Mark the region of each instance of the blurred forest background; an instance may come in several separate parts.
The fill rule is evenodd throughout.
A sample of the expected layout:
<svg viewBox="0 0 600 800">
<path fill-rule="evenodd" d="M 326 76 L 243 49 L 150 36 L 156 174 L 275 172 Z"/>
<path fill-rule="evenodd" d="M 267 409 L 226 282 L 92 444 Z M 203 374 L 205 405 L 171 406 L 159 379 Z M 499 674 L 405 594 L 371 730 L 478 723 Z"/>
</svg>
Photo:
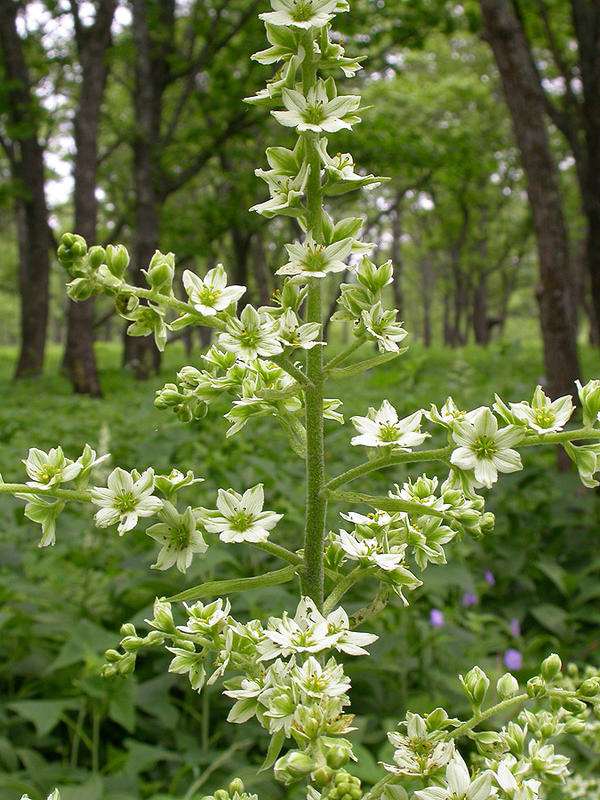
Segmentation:
<svg viewBox="0 0 600 800">
<path fill-rule="evenodd" d="M 301 530 L 302 476 L 299 464 L 281 464 L 282 435 L 260 420 L 248 438 L 223 441 L 224 425 L 218 414 L 188 427 L 152 407 L 153 391 L 185 363 L 196 363 L 206 341 L 188 331 L 161 359 L 150 338 L 127 338 L 106 297 L 72 305 L 64 294 L 65 275 L 53 256 L 62 231 L 75 230 L 92 243 L 124 242 L 130 248 L 135 282 L 157 248 L 176 253 L 178 270 L 204 271 L 223 261 L 231 282 L 249 285 L 242 302 L 265 303 L 275 287 L 284 244 L 299 234 L 291 220 L 268 221 L 247 209 L 267 196 L 253 170 L 265 167 L 264 147 L 294 140 L 263 108 L 241 102 L 261 89 L 271 73 L 248 57 L 266 45 L 258 13 L 268 8 L 267 0 L 0 0 L 0 471 L 6 480 L 23 480 L 19 461 L 32 445 L 78 454 L 84 442 L 113 453 L 112 466 L 192 469 L 207 478 L 201 492 L 264 481 L 270 506 Z M 330 137 L 340 152 L 350 151 L 360 170 L 392 178 L 372 191 L 339 199 L 345 213 L 364 215 L 377 262 L 393 258 L 395 303 L 412 337 L 410 354 L 353 385 L 344 405 L 346 418 L 388 397 L 402 415 L 452 394 L 462 408 L 491 403 L 495 390 L 508 400 L 528 398 L 540 379 L 553 397 L 573 392 L 576 377 L 600 377 L 600 4 L 590 0 L 352 0 L 352 13 L 337 18 L 348 54 L 364 56 L 363 70 L 347 88 L 373 106 L 353 133 Z M 165 655 L 147 656 L 132 680 L 109 682 L 97 678 L 104 648 L 115 646 L 122 621 L 143 625 L 155 597 L 182 589 L 179 575 L 150 573 L 149 537 L 99 535 L 84 512 L 65 511 L 55 549 L 39 552 L 22 508 L 3 498 L 0 511 L 0 800 L 9 800 L 26 791 L 37 800 L 59 783 L 64 800 L 196 799 L 239 773 L 263 800 L 284 797 L 284 790 L 255 773 L 263 755 L 260 729 L 224 725 L 229 705 L 217 684 L 199 698 L 179 676 L 168 675 Z M 583 492 L 574 474 L 558 474 L 553 451 L 530 456 L 524 472 L 504 477 L 489 503 L 498 516 L 495 535 L 481 543 L 458 542 L 446 567 L 432 567 L 411 608 L 394 607 L 371 626 L 381 637 L 370 660 L 349 665 L 359 730 L 354 739 L 361 761 L 353 770 L 368 782 L 381 776 L 376 761 L 391 756 L 385 736 L 409 708 L 420 713 L 442 703 L 459 711 L 465 705 L 454 675 L 477 663 L 500 675 L 508 664 L 525 679 L 551 648 L 581 664 L 597 660 L 600 583 L 597 495 Z M 186 579 L 191 586 L 216 576 L 257 574 L 268 566 L 254 554 L 211 550 L 208 558 L 192 567 Z M 280 587 L 236 599 L 240 617 L 295 604 L 291 590 Z M 577 743 L 569 751 L 592 776 L 600 763 L 599 747 Z M 332 433 L 326 457 L 340 466 L 348 457 L 348 430 Z M 345 274 L 327 282 L 328 302 L 334 307 Z M 334 346 L 349 333 L 331 325 Z M 349 605 L 368 601 L 357 589 Z"/>
</svg>

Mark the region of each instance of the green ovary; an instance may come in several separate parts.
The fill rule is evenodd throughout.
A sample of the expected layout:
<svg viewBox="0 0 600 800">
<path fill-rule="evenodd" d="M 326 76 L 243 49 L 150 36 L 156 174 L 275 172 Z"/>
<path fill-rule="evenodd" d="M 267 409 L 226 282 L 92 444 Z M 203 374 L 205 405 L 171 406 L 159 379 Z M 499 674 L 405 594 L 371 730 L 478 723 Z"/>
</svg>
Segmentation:
<svg viewBox="0 0 600 800">
<path fill-rule="evenodd" d="M 306 22 L 313 16 L 312 0 L 294 0 L 293 7 L 294 5 L 291 15 L 295 22 Z"/>
<path fill-rule="evenodd" d="M 495 440 L 487 436 L 483 435 L 476 438 L 473 443 L 472 448 L 478 459 L 490 459 L 498 450 Z"/>
</svg>

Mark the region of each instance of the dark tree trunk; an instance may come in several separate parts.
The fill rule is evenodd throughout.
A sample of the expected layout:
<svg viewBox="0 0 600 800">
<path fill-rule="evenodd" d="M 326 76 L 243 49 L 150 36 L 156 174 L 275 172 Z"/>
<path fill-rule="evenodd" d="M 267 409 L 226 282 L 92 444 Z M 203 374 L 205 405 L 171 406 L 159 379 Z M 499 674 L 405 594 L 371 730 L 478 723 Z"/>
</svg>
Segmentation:
<svg viewBox="0 0 600 800">
<path fill-rule="evenodd" d="M 101 107 L 106 81 L 106 52 L 110 44 L 110 30 L 117 0 L 101 0 L 97 4 L 94 24 L 87 29 L 80 21 L 76 2 L 72 7 L 77 47 L 82 71 L 82 79 L 77 109 L 74 122 L 74 134 L 76 150 L 74 164 L 74 196 L 75 230 L 87 240 L 90 245 L 96 241 L 97 207 L 96 195 L 98 150 L 98 131 Z M 66 345 L 63 360 L 63 367 L 71 381 L 75 392 L 99 397 L 101 392 L 94 352 L 94 299 L 76 303 L 69 300 Z"/>
<path fill-rule="evenodd" d="M 540 318 L 549 391 L 552 397 L 573 393 L 573 383 L 579 374 L 579 369 L 574 326 L 571 317 L 569 259 L 568 241 L 556 171 L 544 122 L 545 105 L 537 77 L 533 67 L 525 36 L 509 0 L 480 0 L 484 23 L 484 36 L 492 48 L 500 73 L 527 182 L 527 188 L 537 242 L 540 274 Z"/>
<path fill-rule="evenodd" d="M 393 280 L 392 284 L 395 306 L 398 312 L 398 317 L 402 320 L 404 312 L 404 297 L 402 284 L 403 268 L 401 244 L 402 226 L 402 203 L 405 192 L 398 192 L 396 198 L 391 218 L 392 237 L 390 257 L 392 261 L 393 269 Z"/>
<path fill-rule="evenodd" d="M 472 315 L 474 336 L 477 344 L 484 345 L 489 344 L 490 338 L 490 322 L 488 313 L 486 273 L 482 271 L 479 276 L 473 294 L 473 310 Z"/>
<path fill-rule="evenodd" d="M 264 305 L 268 305 L 271 292 L 271 282 L 270 282 L 263 237 L 260 231 L 255 234 L 254 241 L 254 258 L 255 268 L 254 273 L 256 281 L 260 304 Z"/>
<path fill-rule="evenodd" d="M 580 77 L 583 87 L 582 100 L 579 111 L 579 119 L 583 128 L 581 141 L 583 147 L 574 149 L 574 156 L 579 162 L 577 172 L 580 184 L 584 212 L 587 220 L 586 259 L 590 277 L 592 302 L 595 314 L 594 323 L 591 329 L 596 330 L 600 315 L 600 7 L 597 1 L 585 2 L 581 0 L 571 0 L 572 19 L 578 47 Z"/>
<path fill-rule="evenodd" d="M 135 228 L 131 277 L 134 285 L 147 286 L 141 270 L 147 267 L 159 244 L 161 205 L 158 188 L 160 169 L 158 147 L 161 130 L 162 106 L 163 94 L 169 80 L 169 61 L 173 40 L 175 0 L 132 0 L 133 26 L 136 49 L 135 60 L 135 90 L 134 101 L 137 129 L 137 134 L 134 144 L 135 220 Z M 124 348 L 124 364 L 133 367 L 136 377 L 144 379 L 158 372 L 160 365 L 160 354 L 152 337 L 125 337 Z"/>
<path fill-rule="evenodd" d="M 17 182 L 19 195 L 16 199 L 16 218 L 19 248 L 19 288 L 21 304 L 21 347 L 15 374 L 16 378 L 39 375 L 43 369 L 49 302 L 49 254 L 50 242 L 47 205 L 45 197 L 43 151 L 38 139 L 36 104 L 30 85 L 28 71 L 16 25 L 17 4 L 3 0 L 0 4 L 0 38 L 8 95 L 9 131 L 13 135 L 10 157 L 12 173 Z"/>
</svg>

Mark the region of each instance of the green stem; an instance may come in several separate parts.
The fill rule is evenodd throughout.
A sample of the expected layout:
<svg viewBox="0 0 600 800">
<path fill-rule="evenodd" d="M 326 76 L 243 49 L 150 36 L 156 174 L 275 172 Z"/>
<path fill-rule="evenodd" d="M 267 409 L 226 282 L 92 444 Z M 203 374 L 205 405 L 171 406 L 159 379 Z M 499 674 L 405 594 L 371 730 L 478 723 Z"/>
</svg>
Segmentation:
<svg viewBox="0 0 600 800">
<path fill-rule="evenodd" d="M 199 314 L 193 306 L 170 295 L 165 295 L 155 290 L 141 288 L 129 284 L 125 284 L 122 289 L 123 293 L 130 294 L 140 298 L 149 300 L 162 306 L 166 306 L 183 314 L 189 315 L 195 318 L 198 324 L 208 327 L 215 328 L 222 331 L 226 329 L 226 323 L 214 316 L 208 317 Z"/>
<path fill-rule="evenodd" d="M 271 357 L 271 360 L 283 369 L 287 373 L 296 380 L 300 388 L 303 388 L 309 385 L 309 380 L 304 372 L 293 364 L 289 358 L 280 355 Z"/>
<path fill-rule="evenodd" d="M 422 503 L 415 501 L 408 501 L 400 498 L 385 496 L 378 496 L 352 492 L 342 492 L 338 491 L 324 490 L 324 493 L 331 498 L 351 504 L 356 503 L 362 503 L 370 506 L 376 509 L 391 512 L 403 511 L 414 515 L 429 516 L 444 518 L 448 516 L 444 512 Z"/>
<path fill-rule="evenodd" d="M 344 367 L 330 368 L 326 368 L 327 376 L 333 379 L 340 379 L 353 376 L 388 362 L 398 357 L 403 352 L 407 349 L 405 348 L 396 352 L 387 352 Z"/>
<path fill-rule="evenodd" d="M 529 436 L 518 444 L 519 447 L 534 446 L 546 444 L 552 444 L 575 441 L 581 439 L 588 439 L 593 438 L 600 439 L 600 429 L 585 427 L 577 429 L 559 432 Z"/>
<path fill-rule="evenodd" d="M 360 578 L 362 574 L 368 572 L 363 567 L 358 566 L 342 578 L 337 584 L 324 602 L 323 609 L 323 614 L 328 614 L 337 606 L 344 595 Z"/>
<path fill-rule="evenodd" d="M 447 461 L 453 451 L 452 447 L 448 446 L 443 448 L 381 456 L 368 461 L 348 470 L 332 479 L 326 483 L 324 489 L 333 490 L 364 475 L 374 471 L 398 464 L 405 463 L 431 461 Z"/>
<path fill-rule="evenodd" d="M 306 508 L 304 546 L 304 564 L 301 576 L 303 593 L 311 597 L 320 610 L 323 602 L 324 568 L 323 562 L 326 506 L 326 498 L 322 491 L 324 480 L 323 378 L 323 356 L 321 347 L 315 347 L 307 351 L 306 362 L 306 373 L 309 383 L 305 388 L 306 466 Z M 309 169 L 306 190 L 307 230 L 316 244 L 323 244 L 322 218 L 321 161 L 316 144 L 318 137 L 314 132 L 304 133 L 305 155 Z M 316 81 L 316 66 L 313 47 L 314 35 L 313 30 L 307 30 L 304 39 L 305 55 L 302 69 L 303 89 L 305 96 Z M 309 278 L 306 306 L 306 321 L 322 324 L 322 312 L 321 281 L 317 278 Z"/>
<path fill-rule="evenodd" d="M 303 562 L 303 557 L 291 551 L 284 547 L 269 541 L 264 542 L 255 542 L 249 543 L 254 547 L 270 554 L 276 556 L 290 564 L 297 565 L 301 565 Z"/>
<path fill-rule="evenodd" d="M 325 366 L 325 371 L 329 372 L 332 368 L 346 360 L 350 355 L 362 346 L 367 339 L 362 335 L 346 348 L 330 359 Z"/>
<path fill-rule="evenodd" d="M 510 698 L 504 700 L 490 707 L 484 711 L 473 715 L 473 717 L 463 723 L 448 734 L 450 738 L 457 738 L 465 734 L 474 728 L 481 722 L 515 704 L 522 703 L 532 698 L 526 693 L 522 693 Z"/>
<path fill-rule="evenodd" d="M 167 598 L 167 602 L 183 602 L 194 601 L 209 596 L 218 596 L 231 593 L 251 590 L 284 583 L 292 580 L 297 572 L 297 565 L 291 565 L 284 568 L 253 577 L 214 581 L 210 581 L 191 588 Z"/>
<path fill-rule="evenodd" d="M 45 488 L 32 487 L 25 484 L 13 483 L 0 483 L 0 493 L 21 494 L 45 496 L 55 497 L 59 499 L 72 500 L 82 502 L 90 502 L 91 496 L 91 492 L 86 490 L 70 490 L 52 486 Z"/>
</svg>

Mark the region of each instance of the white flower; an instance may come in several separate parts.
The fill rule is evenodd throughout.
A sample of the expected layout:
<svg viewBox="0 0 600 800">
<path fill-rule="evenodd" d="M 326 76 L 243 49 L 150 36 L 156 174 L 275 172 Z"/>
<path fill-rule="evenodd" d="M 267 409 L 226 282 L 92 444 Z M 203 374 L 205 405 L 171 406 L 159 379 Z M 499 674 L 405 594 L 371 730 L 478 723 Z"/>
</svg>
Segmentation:
<svg viewBox="0 0 600 800">
<path fill-rule="evenodd" d="M 396 321 L 396 310 L 384 310 L 379 300 L 371 309 L 361 311 L 361 320 L 368 334 L 376 340 L 380 352 L 394 352 L 398 353 L 400 349 L 398 343 L 407 336 L 407 332 L 402 328 L 401 323 Z"/>
<path fill-rule="evenodd" d="M 510 407 L 516 419 L 524 423 L 530 428 L 539 433 L 554 432 L 560 431 L 569 420 L 574 410 L 571 395 L 566 395 L 554 401 L 550 400 L 543 391 L 542 387 L 538 385 L 533 396 L 531 405 L 525 402 L 510 403 Z"/>
<path fill-rule="evenodd" d="M 219 345 L 229 352 L 233 352 L 241 359 L 245 361 L 251 361 L 259 356 L 268 357 L 281 353 L 283 349 L 276 332 L 277 324 L 275 320 L 261 317 L 254 307 L 247 305 L 242 312 L 239 319 L 234 317 L 228 321 L 226 332 L 219 334 Z"/>
<path fill-rule="evenodd" d="M 310 349 L 315 346 L 326 344 L 322 341 L 317 341 L 321 330 L 321 324 L 317 322 L 309 322 L 301 325 L 295 312 L 290 308 L 286 308 L 279 318 L 279 324 L 278 335 L 282 344 L 291 347 L 299 347 L 303 349 Z"/>
<path fill-rule="evenodd" d="M 485 407 L 478 411 L 472 422 L 460 419 L 453 424 L 452 437 L 459 447 L 452 452 L 451 463 L 463 470 L 473 469 L 475 478 L 481 484 L 489 488 L 498 479 L 498 472 L 509 473 L 523 469 L 519 453 L 510 447 L 523 439 L 524 432 L 518 428 L 510 425 L 498 431 L 498 422 L 489 409 Z"/>
<path fill-rule="evenodd" d="M 405 546 L 399 547 L 386 547 L 375 538 L 360 538 L 356 535 L 349 534 L 341 528 L 339 532 L 334 538 L 350 560 L 361 561 L 375 566 L 385 571 L 393 570 L 401 564 L 404 558 Z"/>
<path fill-rule="evenodd" d="M 319 80 L 317 84 L 309 89 L 306 97 L 300 92 L 294 89 L 282 88 L 282 101 L 287 110 L 271 112 L 282 125 L 295 128 L 299 132 L 310 131 L 319 132 L 323 131 L 334 132 L 344 129 L 350 129 L 360 119 L 353 114 L 360 106 L 360 95 L 342 95 L 330 99 L 328 95 L 325 81 Z"/>
<path fill-rule="evenodd" d="M 33 447 L 29 450 L 27 459 L 22 461 L 31 480 L 27 482 L 28 486 L 42 489 L 58 485 L 64 482 L 70 481 L 77 477 L 83 467 L 79 461 L 75 462 L 65 457 L 61 446 L 46 452 Z"/>
<path fill-rule="evenodd" d="M 419 432 L 419 428 L 423 411 L 419 410 L 408 417 L 400 420 L 396 411 L 387 400 L 384 400 L 379 410 L 369 409 L 369 415 L 365 417 L 352 417 L 352 422 L 360 435 L 354 437 L 351 441 L 351 445 L 363 445 L 369 447 L 392 447 L 396 450 L 409 450 L 413 447 L 421 444 L 430 434 Z"/>
<path fill-rule="evenodd" d="M 395 764 L 382 764 L 387 771 L 394 774 L 414 776 L 423 776 L 446 765 L 455 753 L 453 740 L 443 741 L 444 732 L 438 731 L 428 732 L 424 719 L 418 715 L 408 712 L 406 721 L 400 724 L 406 726 L 406 734 L 395 732 L 389 732 L 387 736 L 390 743 L 395 749 L 393 757 Z"/>
<path fill-rule="evenodd" d="M 158 515 L 162 522 L 149 527 L 145 532 L 151 537 L 163 545 L 159 553 L 153 568 L 165 570 L 176 564 L 179 571 L 185 573 L 192 561 L 194 553 L 203 554 L 208 547 L 201 534 L 197 529 L 197 522 L 192 509 L 189 505 L 182 514 L 168 501 L 164 501 L 163 506 Z"/>
<path fill-rule="evenodd" d="M 330 658 L 324 668 L 313 656 L 309 656 L 307 660 L 300 666 L 293 667 L 291 674 L 293 680 L 304 694 L 317 699 L 324 696 L 331 697 L 340 697 L 350 690 L 350 678 L 343 674 L 343 666 L 336 663 L 334 659 Z"/>
<path fill-rule="evenodd" d="M 350 237 L 326 246 L 316 244 L 309 235 L 304 243 L 294 243 L 285 245 L 291 260 L 278 270 L 275 274 L 288 275 L 300 275 L 314 277 L 325 277 L 328 273 L 344 271 L 347 267 L 344 261 L 351 251 L 353 241 Z"/>
<path fill-rule="evenodd" d="M 237 302 L 247 289 L 243 286 L 227 286 L 227 275 L 221 263 L 214 268 L 208 271 L 204 280 L 189 270 L 185 270 L 182 278 L 184 287 L 191 303 L 198 312 L 205 316 L 214 316 L 217 312 L 226 310 L 232 303 Z"/>
<path fill-rule="evenodd" d="M 491 786 L 492 773 L 488 771 L 483 772 L 472 781 L 467 767 L 461 755 L 457 751 L 446 768 L 446 788 L 434 787 L 416 791 L 413 796 L 417 800 L 489 800 L 497 796 L 497 790 Z"/>
<path fill-rule="evenodd" d="M 219 489 L 216 503 L 218 511 L 212 511 L 205 509 L 199 509 L 200 520 L 209 533 L 218 533 L 222 542 L 257 542 L 266 541 L 270 531 L 284 515 L 268 511 L 263 511 L 264 497 L 263 484 L 261 483 L 245 491 L 243 495 L 231 489 L 227 490 Z"/>
<path fill-rule="evenodd" d="M 479 407 L 469 412 L 459 409 L 452 397 L 448 397 L 445 403 L 439 410 L 435 404 L 431 405 L 430 411 L 424 411 L 426 417 L 435 423 L 443 426 L 448 429 L 452 429 L 456 421 L 461 420 L 466 420 L 471 422 L 484 407 Z"/>
<path fill-rule="evenodd" d="M 48 795 L 47 800 L 60 800 L 60 794 L 58 789 L 55 789 Z M 29 796 L 26 794 L 21 796 L 21 800 L 30 800 Z"/>
<path fill-rule="evenodd" d="M 261 654 L 259 661 L 270 660 L 280 656 L 284 657 L 297 653 L 317 653 L 334 648 L 350 655 L 358 655 L 369 654 L 362 648 L 378 639 L 376 635 L 349 630 L 349 620 L 345 611 L 340 607 L 325 618 L 318 610 L 311 598 L 302 597 L 293 620 L 285 611 L 282 618 L 270 618 L 268 628 L 264 630 L 265 639 L 257 645 Z"/>
<path fill-rule="evenodd" d="M 186 626 L 178 626 L 178 630 L 190 634 L 198 634 L 202 636 L 213 635 L 220 632 L 225 627 L 231 608 L 230 603 L 228 599 L 219 598 L 206 606 L 200 600 L 190 606 L 185 603 L 183 604 L 189 617 L 188 622 Z"/>
<path fill-rule="evenodd" d="M 154 473 L 152 468 L 147 469 L 134 481 L 132 475 L 117 466 L 110 474 L 107 481 L 108 488 L 93 487 L 91 495 L 91 502 L 100 507 L 95 516 L 95 522 L 97 526 L 103 528 L 119 522 L 118 531 L 120 535 L 132 529 L 137 523 L 139 517 L 149 517 L 156 513 L 163 505 L 160 499 L 152 495 L 154 484 Z"/>
<path fill-rule="evenodd" d="M 495 777 L 500 787 L 510 800 L 535 800 L 539 795 L 540 781 L 533 779 L 518 782 L 505 763 L 500 763 Z"/>
<path fill-rule="evenodd" d="M 290 26 L 304 29 L 308 29 L 312 27 L 319 28 L 327 24 L 333 17 L 336 11 L 345 10 L 347 8 L 339 8 L 340 4 L 337 0 L 271 0 L 272 11 L 259 14 L 259 18 L 269 24 L 277 26 Z"/>
</svg>

